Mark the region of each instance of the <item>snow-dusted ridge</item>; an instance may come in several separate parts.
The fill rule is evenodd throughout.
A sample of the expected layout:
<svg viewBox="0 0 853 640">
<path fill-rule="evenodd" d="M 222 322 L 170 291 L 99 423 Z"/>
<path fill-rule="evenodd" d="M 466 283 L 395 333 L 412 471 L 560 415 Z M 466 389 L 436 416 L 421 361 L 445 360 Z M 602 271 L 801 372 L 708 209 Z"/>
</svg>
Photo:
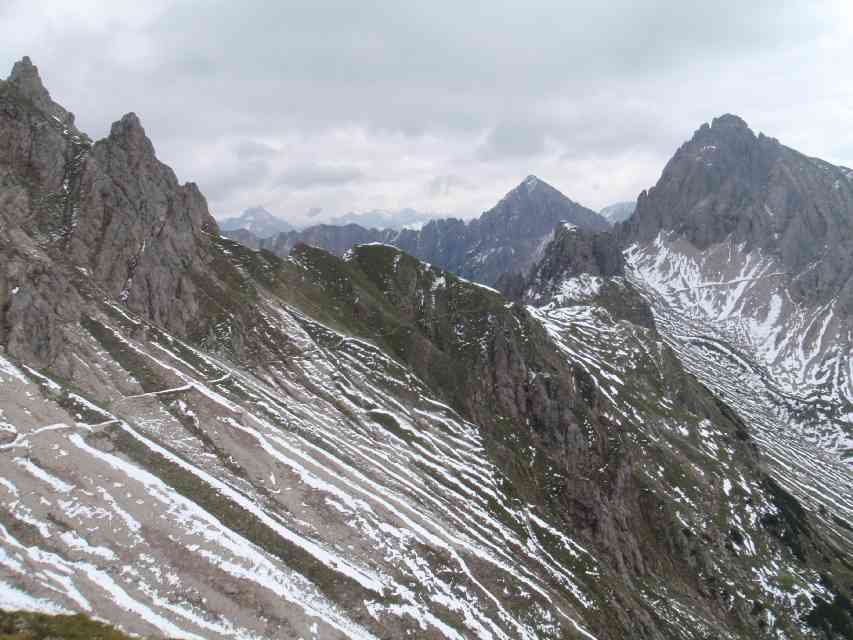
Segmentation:
<svg viewBox="0 0 853 640">
<path fill-rule="evenodd" d="M 120 325 L 104 322 L 114 339 L 182 384 L 114 398 L 109 419 L 92 426 L 75 422 L 48 399 L 49 379 L 26 376 L 5 360 L 0 388 L 18 398 L 7 403 L 18 439 L 0 453 L 14 463 L 0 466 L 0 503 L 13 520 L 37 530 L 37 547 L 27 548 L 7 526 L 2 529 L 2 573 L 8 593 L 31 593 L 25 608 L 86 611 L 140 633 L 159 632 L 174 637 L 268 637 L 275 619 L 306 637 L 377 637 L 351 618 L 353 603 L 345 610 L 305 575 L 306 567 L 319 562 L 328 574 L 361 586 L 364 612 L 392 629 L 389 617 L 411 622 L 437 637 L 467 637 L 434 613 L 436 605 L 459 614 L 469 632 L 480 637 L 537 639 L 536 615 L 555 627 L 584 628 L 575 611 L 592 605 L 576 575 L 550 556 L 536 536 L 551 536 L 550 525 L 527 510 L 507 505 L 498 486 L 501 476 L 485 458 L 477 429 L 420 387 L 418 402 L 396 400 L 389 388 L 419 384 L 372 345 L 340 335 L 340 348 L 329 353 L 302 326 L 329 333 L 294 310 L 271 307 L 267 318 L 307 356 L 264 380 L 228 366 L 179 341 L 161 341 L 154 348 L 125 337 Z M 234 509 L 305 553 L 301 574 L 257 539 L 222 518 Z M 524 589 L 539 602 L 524 619 L 504 609 L 480 574 L 484 566 L 507 576 L 507 588 Z M 266 602 L 271 619 L 243 614 L 222 597 L 245 591 Z M 424 545 L 444 555 L 463 579 L 447 582 L 417 550 Z M 527 533 L 526 542 L 492 514 L 496 500 Z M 556 579 L 576 595 L 558 604 L 547 583 Z M 187 494 L 159 478 L 168 469 L 167 476 L 198 487 Z M 35 401 L 57 424 L 45 429 L 32 408 Z M 211 490 L 221 497 L 201 505 L 191 494 Z M 191 425 L 203 427 L 206 438 L 200 441 Z M 591 567 L 590 559 L 578 557 L 578 567 Z M 66 540 L 67 530 L 83 533 Z"/>
<path fill-rule="evenodd" d="M 776 409 L 778 423 L 826 451 L 835 453 L 839 459 L 853 460 L 853 329 L 850 318 L 837 312 L 834 299 L 820 306 L 808 307 L 793 301 L 788 292 L 790 276 L 781 269 L 773 257 L 726 241 L 700 252 L 687 243 L 661 233 L 652 244 L 628 247 L 626 254 L 634 282 L 651 294 L 655 311 L 664 329 L 671 328 L 670 337 L 679 338 L 682 345 L 715 342 L 740 353 L 762 373 L 762 384 L 768 395 L 768 409 Z"/>
<path fill-rule="evenodd" d="M 626 252 L 630 280 L 644 292 L 654 310 L 656 325 L 668 344 L 676 351 L 685 367 L 746 419 L 773 476 L 834 534 L 853 544 L 853 456 L 853 411 L 851 407 L 851 322 L 835 312 L 831 303 L 813 309 L 796 305 L 786 293 L 787 278 L 779 273 L 773 259 L 728 243 L 700 253 L 688 245 L 661 235 L 650 246 L 632 246 Z"/>
</svg>

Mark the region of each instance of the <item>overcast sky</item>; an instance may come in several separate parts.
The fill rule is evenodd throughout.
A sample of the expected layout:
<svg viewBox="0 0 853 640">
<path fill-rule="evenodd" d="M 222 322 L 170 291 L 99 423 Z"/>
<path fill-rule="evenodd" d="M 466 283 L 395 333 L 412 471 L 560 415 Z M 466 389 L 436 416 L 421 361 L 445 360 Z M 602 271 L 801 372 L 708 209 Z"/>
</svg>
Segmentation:
<svg viewBox="0 0 853 640">
<path fill-rule="evenodd" d="M 23 54 L 32 57 L 54 99 L 76 114 L 78 126 L 97 139 L 125 112 L 136 111 L 161 157 L 183 179 L 198 182 L 218 218 L 258 204 L 297 223 L 352 211 L 410 208 L 467 217 L 481 213 L 532 172 L 575 200 L 596 209 L 616 201 L 629 200 L 654 183 L 674 150 L 702 123 L 725 112 L 738 113 L 753 127 L 809 154 L 853 166 L 853 1 L 713 0 L 505 1 L 473 2 L 438 0 L 221 2 L 194 1 L 1 0 L 0 5 L 0 59 L 8 71 Z"/>
</svg>

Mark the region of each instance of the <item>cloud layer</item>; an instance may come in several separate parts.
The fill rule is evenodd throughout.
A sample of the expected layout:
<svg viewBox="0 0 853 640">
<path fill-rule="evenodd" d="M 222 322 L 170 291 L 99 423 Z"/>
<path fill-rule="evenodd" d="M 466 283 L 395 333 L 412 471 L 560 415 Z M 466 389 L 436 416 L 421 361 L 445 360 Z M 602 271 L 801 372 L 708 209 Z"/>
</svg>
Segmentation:
<svg viewBox="0 0 853 640">
<path fill-rule="evenodd" d="M 23 55 L 32 56 L 55 99 L 77 114 L 79 126 L 98 138 L 126 111 L 138 112 L 160 155 L 182 179 L 198 181 L 218 216 L 230 215 L 257 203 L 300 224 L 351 211 L 415 209 L 464 216 L 477 215 L 528 174 L 533 172 L 591 208 L 630 198 L 654 182 L 673 150 L 703 122 L 726 111 L 740 114 L 753 126 L 807 153 L 853 165 L 853 86 L 847 80 L 853 52 L 853 10 L 847 0 L 801 3 L 771 1 L 698 3 L 614 0 L 597 9 L 580 0 L 468 3 L 435 0 L 429 3 L 315 1 L 267 3 L 153 0 L 146 3 L 42 0 L 8 0 L 0 6 L 0 57 L 8 68 Z"/>
</svg>

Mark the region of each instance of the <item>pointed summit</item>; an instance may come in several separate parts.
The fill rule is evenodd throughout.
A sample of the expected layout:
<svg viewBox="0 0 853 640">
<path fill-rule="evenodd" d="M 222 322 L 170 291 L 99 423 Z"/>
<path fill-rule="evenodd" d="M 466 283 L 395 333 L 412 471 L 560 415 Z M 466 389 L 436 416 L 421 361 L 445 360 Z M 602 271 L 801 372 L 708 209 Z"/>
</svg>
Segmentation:
<svg viewBox="0 0 853 640">
<path fill-rule="evenodd" d="M 738 116 L 733 114 L 727 113 L 713 119 L 711 126 L 713 128 L 727 128 L 734 129 L 751 130 L 745 120 Z"/>
<path fill-rule="evenodd" d="M 610 225 L 600 215 L 586 208 L 569 198 L 556 188 L 533 174 L 529 174 L 523 181 L 506 195 L 496 207 L 484 214 L 484 218 L 494 217 L 499 211 L 513 211 L 513 215 L 529 219 L 538 218 L 548 225 L 547 233 L 552 232 L 556 225 L 563 221 L 593 230 L 606 230 Z"/>
<path fill-rule="evenodd" d="M 132 135 L 136 136 L 140 135 L 144 136 L 145 132 L 141 124 L 139 117 L 133 112 L 129 112 L 120 119 L 112 124 L 111 129 L 110 136 L 125 136 Z"/>
<path fill-rule="evenodd" d="M 532 174 L 529 174 L 521 184 L 527 188 L 528 192 L 532 192 L 541 182 L 539 178 Z"/>
<path fill-rule="evenodd" d="M 708 145 L 720 145 L 736 152 L 743 152 L 745 147 L 754 143 L 757 138 L 745 120 L 734 114 L 724 114 L 713 119 L 710 124 L 704 123 L 695 133 L 691 141 L 709 149 Z"/>
<path fill-rule="evenodd" d="M 294 228 L 285 220 L 276 216 L 261 206 L 257 206 L 245 209 L 240 216 L 223 219 L 220 223 L 220 228 L 224 231 L 234 231 L 240 229 L 245 229 L 261 239 L 277 235 L 279 233 L 290 231 Z"/>
<path fill-rule="evenodd" d="M 552 202 L 561 201 L 575 206 L 579 205 L 553 186 L 535 175 L 530 174 L 514 188 L 506 194 L 505 199 L 510 198 L 514 199 L 518 198 L 540 200 Z"/>
<path fill-rule="evenodd" d="M 73 115 L 62 107 L 54 102 L 42 81 L 37 67 L 28 56 L 24 56 L 21 60 L 15 63 L 7 81 L 16 88 L 21 95 L 31 101 L 35 106 L 49 115 L 58 117 L 64 122 L 73 125 Z"/>
<path fill-rule="evenodd" d="M 37 68 L 28 56 L 24 56 L 20 61 L 15 62 L 10 75 L 7 80 L 16 85 L 20 90 L 28 89 L 36 91 L 46 91 L 42 82 Z"/>
<path fill-rule="evenodd" d="M 553 198 L 564 199 L 569 202 L 573 202 L 558 190 L 546 182 L 531 173 L 515 187 L 506 194 L 504 199 L 527 199 L 534 196 L 536 199 L 549 198 Z"/>
<path fill-rule="evenodd" d="M 126 113 L 120 120 L 113 123 L 107 141 L 123 149 L 132 157 L 139 158 L 146 155 L 155 160 L 156 154 L 152 143 L 147 136 L 138 116 L 134 112 Z"/>
</svg>

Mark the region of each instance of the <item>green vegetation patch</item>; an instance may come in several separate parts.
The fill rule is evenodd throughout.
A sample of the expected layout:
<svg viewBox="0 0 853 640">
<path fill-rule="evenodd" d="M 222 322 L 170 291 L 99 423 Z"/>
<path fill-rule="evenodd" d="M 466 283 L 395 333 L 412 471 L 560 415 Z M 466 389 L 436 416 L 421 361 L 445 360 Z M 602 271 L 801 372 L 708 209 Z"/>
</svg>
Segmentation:
<svg viewBox="0 0 853 640">
<path fill-rule="evenodd" d="M 137 380 L 145 392 L 160 391 L 163 386 L 162 380 L 154 362 L 137 352 L 117 336 L 113 330 L 100 322 L 84 314 L 81 319 L 81 324 L 120 365 Z"/>
<path fill-rule="evenodd" d="M 131 637 L 106 624 L 93 620 L 84 614 L 68 615 L 50 615 L 38 613 L 0 610 L 0 640 L 130 640 Z"/>
</svg>

